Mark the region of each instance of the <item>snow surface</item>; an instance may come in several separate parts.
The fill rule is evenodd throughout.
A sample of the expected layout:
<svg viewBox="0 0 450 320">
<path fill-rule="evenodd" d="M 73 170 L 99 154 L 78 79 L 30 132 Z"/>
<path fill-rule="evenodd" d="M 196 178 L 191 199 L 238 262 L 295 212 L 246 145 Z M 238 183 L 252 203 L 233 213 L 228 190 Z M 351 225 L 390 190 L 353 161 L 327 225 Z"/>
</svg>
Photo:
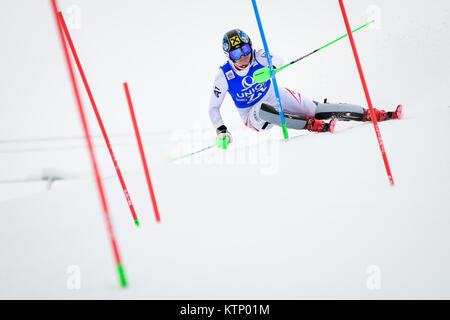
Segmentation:
<svg viewBox="0 0 450 320">
<path fill-rule="evenodd" d="M 332 298 L 385 299 L 450 298 L 450 193 L 449 94 L 450 4 L 447 0 L 430 1 L 346 0 L 347 9 L 353 28 L 375 17 L 376 27 L 359 32 L 355 37 L 374 105 L 393 109 L 399 102 L 405 105 L 405 120 L 379 124 L 396 184 L 390 188 L 372 125 L 338 122 L 335 135 L 290 131 L 290 142 L 283 142 L 280 128 L 261 135 L 244 129 L 230 98 L 225 99 L 222 116 L 236 140 L 228 151 L 213 149 L 174 164 L 168 159 L 211 145 L 215 134 L 209 122 L 207 107 L 216 70 L 224 60 L 220 42 L 225 31 L 238 26 L 251 36 L 256 48 L 262 46 L 250 1 L 138 1 L 82 0 L 60 1 L 76 45 L 142 226 L 135 228 L 87 97 L 82 91 L 117 237 L 130 286 L 120 290 L 88 155 L 48 0 L 1 0 L 0 7 L 1 52 L 0 105 L 0 298 L 129 299 L 269 299 Z M 259 1 L 260 11 L 271 50 L 290 62 L 346 32 L 337 1 Z M 279 82 L 315 99 L 366 104 L 348 40 L 344 40 L 279 73 Z M 122 86 L 124 80 L 129 83 L 145 145 L 162 220 L 159 225 L 155 222 Z M 69 290 L 70 266 L 78 266 L 81 272 L 81 289 Z M 380 290 L 369 290 L 373 267 L 380 272 Z M 62 178 L 48 187 L 47 176 Z"/>
</svg>

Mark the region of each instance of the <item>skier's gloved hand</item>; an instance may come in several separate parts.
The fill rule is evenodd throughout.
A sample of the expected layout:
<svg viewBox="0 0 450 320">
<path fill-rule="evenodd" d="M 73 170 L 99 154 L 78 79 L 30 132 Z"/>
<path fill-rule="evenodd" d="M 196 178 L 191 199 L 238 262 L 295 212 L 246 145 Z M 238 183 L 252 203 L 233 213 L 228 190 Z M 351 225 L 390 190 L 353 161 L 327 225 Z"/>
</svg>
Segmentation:
<svg viewBox="0 0 450 320">
<path fill-rule="evenodd" d="M 225 149 L 227 149 L 228 145 L 228 144 L 232 142 L 232 137 L 230 132 L 228 131 L 226 126 L 224 125 L 222 125 L 216 129 L 217 136 L 216 140 L 216 144 L 218 148 Z"/>
</svg>

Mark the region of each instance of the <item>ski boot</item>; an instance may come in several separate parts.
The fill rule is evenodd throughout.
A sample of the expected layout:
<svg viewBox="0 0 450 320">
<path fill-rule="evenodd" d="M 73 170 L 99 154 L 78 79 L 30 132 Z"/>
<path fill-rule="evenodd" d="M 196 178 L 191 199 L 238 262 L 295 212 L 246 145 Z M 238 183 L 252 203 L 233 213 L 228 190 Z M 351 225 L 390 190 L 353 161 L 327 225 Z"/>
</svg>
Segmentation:
<svg viewBox="0 0 450 320">
<path fill-rule="evenodd" d="M 337 118 L 334 118 L 328 123 L 322 120 L 319 120 L 314 118 L 310 118 L 307 122 L 304 129 L 314 132 L 327 132 L 334 133 L 335 126 L 337 122 Z"/>
<path fill-rule="evenodd" d="M 401 104 L 397 106 L 396 111 L 391 113 L 391 119 L 401 120 L 403 116 L 402 113 L 403 106 Z"/>
<path fill-rule="evenodd" d="M 387 112 L 384 110 L 379 110 L 374 108 L 374 111 L 378 122 L 383 121 L 385 121 L 393 119 L 398 119 L 398 120 L 402 119 L 402 105 L 398 105 L 395 112 Z M 370 110 L 368 109 L 364 109 L 364 113 L 362 121 L 365 122 L 373 120 L 371 119 Z"/>
</svg>

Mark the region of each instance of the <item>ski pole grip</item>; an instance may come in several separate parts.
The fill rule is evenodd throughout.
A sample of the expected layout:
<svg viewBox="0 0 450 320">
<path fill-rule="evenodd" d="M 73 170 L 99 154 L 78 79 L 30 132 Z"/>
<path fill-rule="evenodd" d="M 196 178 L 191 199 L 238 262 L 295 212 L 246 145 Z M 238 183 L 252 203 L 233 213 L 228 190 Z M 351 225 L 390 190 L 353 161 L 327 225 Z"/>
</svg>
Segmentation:
<svg viewBox="0 0 450 320">
<path fill-rule="evenodd" d="M 216 142 L 217 147 L 219 147 L 221 149 L 226 149 L 228 148 L 228 144 L 230 140 L 230 137 L 227 136 L 223 139 L 217 139 Z"/>
</svg>

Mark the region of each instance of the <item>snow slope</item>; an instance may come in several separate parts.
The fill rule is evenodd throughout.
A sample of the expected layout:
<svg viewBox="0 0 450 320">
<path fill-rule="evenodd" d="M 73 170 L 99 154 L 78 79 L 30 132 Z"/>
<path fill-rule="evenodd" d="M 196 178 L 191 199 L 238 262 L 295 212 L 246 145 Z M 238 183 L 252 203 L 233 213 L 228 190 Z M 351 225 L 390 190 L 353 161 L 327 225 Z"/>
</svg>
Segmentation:
<svg viewBox="0 0 450 320">
<path fill-rule="evenodd" d="M 80 8 L 81 28 L 71 31 L 142 225 L 136 230 L 88 101 L 84 99 L 115 227 L 130 286 L 127 290 L 119 289 L 101 210 L 50 8 L 47 1 L 4 1 L 0 4 L 0 23 L 3 36 L 0 85 L 0 183 L 0 298 L 46 298 L 249 299 L 350 298 L 370 299 L 417 298 L 450 298 L 449 226 L 450 150 L 447 122 L 450 114 L 449 79 L 449 39 L 450 3 L 441 0 L 427 4 L 417 1 L 346 1 L 349 17 L 354 28 L 375 15 L 379 23 L 375 29 L 361 31 L 355 36 L 374 104 L 391 108 L 402 102 L 405 106 L 405 120 L 379 124 L 396 184 L 390 188 L 372 125 L 338 122 L 335 135 L 291 131 L 290 142 L 283 142 L 280 128 L 261 135 L 244 129 L 229 97 L 221 110 L 235 141 L 227 151 L 213 149 L 174 164 L 169 159 L 210 145 L 215 133 L 208 122 L 207 105 L 217 67 L 222 63 L 221 36 L 235 26 L 246 30 L 257 47 L 262 47 L 250 1 L 231 0 L 225 5 L 210 1 L 59 1 L 67 16 Z M 346 33 L 337 1 L 282 1 L 258 1 L 270 49 L 290 61 Z M 348 41 L 343 41 L 278 74 L 279 82 L 315 99 L 366 104 Z M 122 84 L 128 80 L 143 136 L 163 222 L 156 225 L 133 135 Z M 68 290 L 68 267 L 74 265 L 81 269 L 81 289 Z M 31 178 L 37 180 L 48 171 L 66 179 L 54 182 L 49 191 L 45 181 L 17 182 Z M 372 265 L 381 272 L 379 291 L 367 288 Z"/>
</svg>

